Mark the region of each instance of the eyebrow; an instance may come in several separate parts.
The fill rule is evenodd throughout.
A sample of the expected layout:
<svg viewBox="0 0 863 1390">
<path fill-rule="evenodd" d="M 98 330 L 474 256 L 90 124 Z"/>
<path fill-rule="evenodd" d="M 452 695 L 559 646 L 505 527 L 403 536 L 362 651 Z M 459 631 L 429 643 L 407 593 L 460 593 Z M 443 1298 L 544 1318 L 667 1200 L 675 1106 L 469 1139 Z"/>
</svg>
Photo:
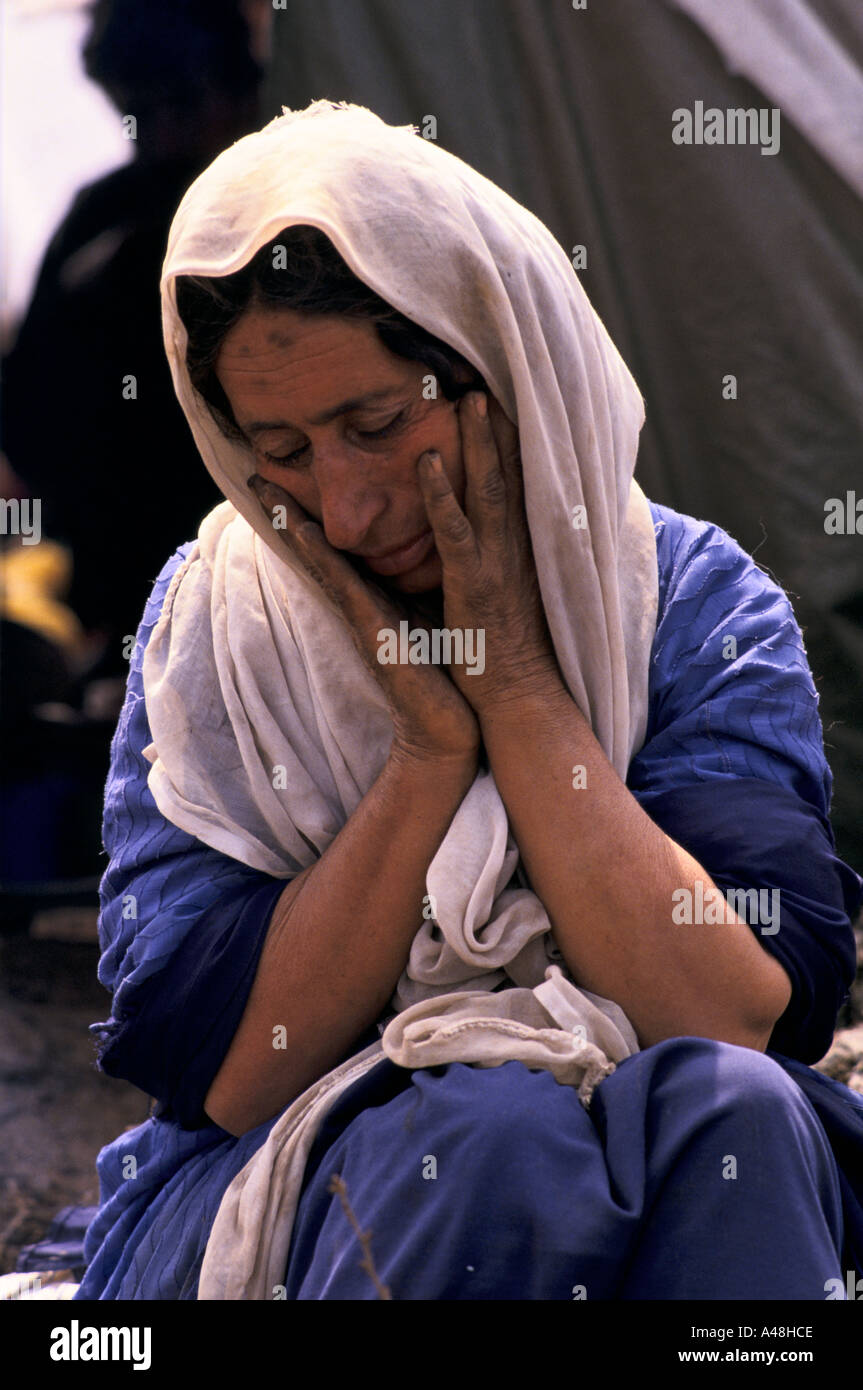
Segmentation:
<svg viewBox="0 0 863 1390">
<path fill-rule="evenodd" d="M 397 388 L 387 387 L 361 396 L 352 398 L 317 416 L 309 418 L 312 425 L 323 425 L 340 416 L 378 401 L 395 396 L 398 392 Z M 252 435 L 282 429 L 298 428 L 289 422 L 276 420 L 274 421 L 255 421 L 244 427 L 246 435 Z"/>
</svg>

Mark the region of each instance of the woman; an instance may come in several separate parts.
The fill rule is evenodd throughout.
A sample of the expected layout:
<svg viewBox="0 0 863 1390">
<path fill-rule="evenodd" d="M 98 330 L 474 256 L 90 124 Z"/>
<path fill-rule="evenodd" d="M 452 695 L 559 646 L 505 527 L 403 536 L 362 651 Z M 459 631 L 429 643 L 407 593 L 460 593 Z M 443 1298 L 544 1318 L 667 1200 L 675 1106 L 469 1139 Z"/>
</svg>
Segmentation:
<svg viewBox="0 0 863 1390">
<path fill-rule="evenodd" d="M 648 504 L 632 478 L 643 403 L 555 240 L 533 216 L 453 156 L 362 109 L 317 102 L 227 149 L 189 190 L 174 219 L 162 281 L 165 340 L 177 391 L 204 461 L 226 497 L 162 571 L 141 624 L 106 795 L 101 980 L 116 992 L 100 1061 L 159 1100 L 157 1115 L 101 1152 L 102 1207 L 88 1234 L 81 1298 L 823 1298 L 862 1252 L 859 1200 L 837 1155 L 863 1145 L 863 1107 L 805 1066 L 825 1052 L 855 965 L 849 916 L 860 903 L 860 878 L 836 859 L 827 815 L 831 781 L 802 640 L 786 597 L 719 529 Z M 372 1234 L 365 1262 L 347 1211 Z"/>
</svg>

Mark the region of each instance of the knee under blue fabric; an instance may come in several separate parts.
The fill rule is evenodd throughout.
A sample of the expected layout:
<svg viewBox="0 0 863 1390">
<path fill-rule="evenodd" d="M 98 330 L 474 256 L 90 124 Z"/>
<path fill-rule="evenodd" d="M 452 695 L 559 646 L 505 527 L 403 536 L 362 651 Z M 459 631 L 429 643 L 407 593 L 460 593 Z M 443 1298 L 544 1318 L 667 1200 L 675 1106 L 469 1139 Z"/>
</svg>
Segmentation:
<svg viewBox="0 0 863 1390">
<path fill-rule="evenodd" d="M 341 1175 L 352 1212 L 368 1238 L 376 1273 L 395 1299 L 825 1299 L 829 1279 L 841 1278 L 842 1206 L 836 1166 L 825 1134 L 806 1096 L 775 1060 L 747 1049 L 695 1038 L 670 1039 L 626 1060 L 597 1090 L 589 1113 L 572 1090 L 516 1061 L 488 1070 L 459 1064 L 406 1074 L 388 1063 L 334 1109 L 310 1156 L 286 1272 L 287 1299 L 377 1299 L 380 1291 L 361 1265 L 363 1249 L 338 1197 L 328 1189 L 332 1174 Z"/>
</svg>

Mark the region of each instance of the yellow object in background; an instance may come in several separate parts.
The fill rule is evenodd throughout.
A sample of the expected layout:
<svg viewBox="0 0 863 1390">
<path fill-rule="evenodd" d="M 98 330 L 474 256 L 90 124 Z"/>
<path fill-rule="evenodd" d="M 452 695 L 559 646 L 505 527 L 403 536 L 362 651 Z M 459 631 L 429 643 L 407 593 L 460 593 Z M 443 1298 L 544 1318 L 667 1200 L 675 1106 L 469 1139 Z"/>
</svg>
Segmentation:
<svg viewBox="0 0 863 1390">
<path fill-rule="evenodd" d="M 0 551 L 0 616 L 33 630 L 61 648 L 72 661 L 79 659 L 86 647 L 83 627 L 74 613 L 62 600 L 68 592 L 72 574 L 73 558 L 71 550 L 58 542 L 43 539 L 38 545 L 16 544 Z"/>
</svg>

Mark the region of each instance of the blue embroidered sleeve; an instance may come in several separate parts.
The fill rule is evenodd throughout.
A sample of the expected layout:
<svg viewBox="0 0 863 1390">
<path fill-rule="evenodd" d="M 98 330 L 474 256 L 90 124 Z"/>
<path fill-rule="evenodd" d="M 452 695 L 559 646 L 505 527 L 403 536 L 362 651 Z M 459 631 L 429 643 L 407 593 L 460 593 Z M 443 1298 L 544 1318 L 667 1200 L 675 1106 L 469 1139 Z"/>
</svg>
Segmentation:
<svg viewBox="0 0 863 1390">
<path fill-rule="evenodd" d="M 242 1017 L 272 913 L 285 883 L 217 852 L 167 821 L 160 813 L 147 785 L 148 763 L 140 751 L 152 741 L 144 705 L 141 666 L 144 649 L 161 610 L 170 579 L 190 548 L 191 542 L 177 551 L 158 576 L 138 631 L 123 708 L 112 743 L 110 769 L 105 792 L 103 841 L 111 860 L 100 884 L 100 981 L 115 993 L 111 1019 L 90 1029 L 98 1038 L 99 1064 L 106 1073 L 129 1080 L 160 1102 L 159 1116 L 193 1129 L 210 1123 L 202 1104 Z"/>
<path fill-rule="evenodd" d="M 837 1013 L 855 975 L 855 946 L 850 920 L 860 908 L 861 878 L 837 858 L 828 817 L 832 778 L 824 753 L 817 695 L 792 607 L 784 592 L 720 529 L 653 504 L 660 578 L 659 618 L 652 657 L 649 722 L 645 744 L 629 767 L 627 785 L 653 820 L 699 861 L 720 889 L 779 889 L 779 924 L 747 919 L 764 947 L 780 961 L 791 979 L 792 997 L 769 1042 L 772 1049 L 803 1061 L 816 1061 L 829 1049 Z"/>
</svg>

